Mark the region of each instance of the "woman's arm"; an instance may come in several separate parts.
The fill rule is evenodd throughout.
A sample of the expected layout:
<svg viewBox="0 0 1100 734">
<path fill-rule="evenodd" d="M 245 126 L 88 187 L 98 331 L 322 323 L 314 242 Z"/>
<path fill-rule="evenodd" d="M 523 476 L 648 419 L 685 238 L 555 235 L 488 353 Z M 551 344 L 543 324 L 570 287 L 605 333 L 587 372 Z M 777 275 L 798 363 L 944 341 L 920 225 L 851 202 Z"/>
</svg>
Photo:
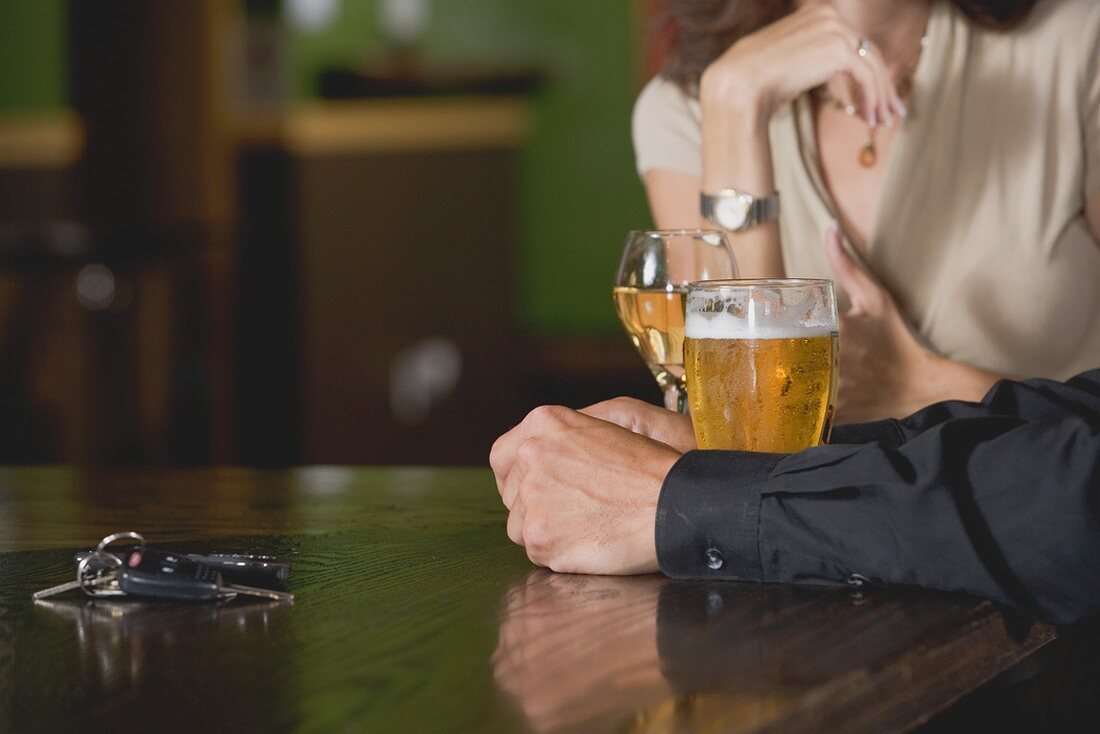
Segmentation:
<svg viewBox="0 0 1100 734">
<path fill-rule="evenodd" d="M 890 121 L 905 110 L 880 53 L 872 47 L 863 55 L 856 53 L 861 41 L 859 33 L 842 21 L 832 6 L 815 2 L 748 36 L 742 38 L 706 69 L 699 83 L 699 102 L 702 114 L 700 155 L 702 160 L 702 179 L 661 170 L 648 171 L 644 179 L 657 226 L 681 226 L 700 221 L 698 197 L 701 190 L 711 193 L 732 188 L 761 198 L 776 192 L 767 127 L 773 113 L 782 104 L 842 73 L 852 79 L 857 87 L 861 114 L 867 121 Z M 772 223 L 730 236 L 742 275 L 752 277 L 772 277 L 784 275 L 777 223 Z"/>
<path fill-rule="evenodd" d="M 743 118 L 757 118 L 758 112 L 734 113 L 735 105 L 711 100 L 703 109 L 701 154 L 703 166 L 702 178 L 679 172 L 657 169 L 644 172 L 643 179 L 652 215 L 656 226 L 661 229 L 715 227 L 700 214 L 700 192 L 714 192 L 730 188 L 761 197 L 770 195 L 775 189 L 769 141 L 765 123 L 744 123 Z M 785 277 L 785 272 L 780 247 L 778 222 L 771 222 L 741 233 L 728 232 L 742 277 Z M 731 98 L 738 99 L 738 94 L 726 91 Z M 722 99 L 718 92 L 711 92 L 713 98 Z M 747 133 L 745 127 L 756 127 Z"/>
<path fill-rule="evenodd" d="M 642 175 L 653 219 L 657 229 L 691 229 L 699 227 L 708 228 L 713 225 L 705 223 L 700 213 L 700 200 L 701 182 L 698 177 L 678 172 L 662 170 L 651 170 Z"/>
<path fill-rule="evenodd" d="M 775 191 L 774 174 L 767 126 L 772 115 L 762 93 L 752 86 L 737 80 L 742 73 L 734 63 L 722 67 L 715 63 L 704 75 L 700 85 L 703 172 L 702 190 L 711 193 L 731 188 L 760 198 L 772 195 Z M 781 251 L 778 222 L 770 222 L 739 233 L 729 233 L 740 271 L 746 277 L 786 277 Z"/>
</svg>

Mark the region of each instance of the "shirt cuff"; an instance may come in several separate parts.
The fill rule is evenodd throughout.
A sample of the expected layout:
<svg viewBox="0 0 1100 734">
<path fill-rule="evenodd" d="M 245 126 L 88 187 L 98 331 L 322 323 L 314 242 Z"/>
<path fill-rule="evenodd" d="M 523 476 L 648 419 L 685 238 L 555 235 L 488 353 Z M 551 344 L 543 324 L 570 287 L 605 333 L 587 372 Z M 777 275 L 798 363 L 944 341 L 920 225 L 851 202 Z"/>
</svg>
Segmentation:
<svg viewBox="0 0 1100 734">
<path fill-rule="evenodd" d="M 658 560 L 662 572 L 673 578 L 694 579 L 727 579 L 753 581 L 763 580 L 759 541 L 759 519 L 761 494 L 771 472 L 787 455 L 721 451 L 694 451 L 686 454 L 675 464 L 665 479 L 659 499 L 655 529 Z"/>
</svg>

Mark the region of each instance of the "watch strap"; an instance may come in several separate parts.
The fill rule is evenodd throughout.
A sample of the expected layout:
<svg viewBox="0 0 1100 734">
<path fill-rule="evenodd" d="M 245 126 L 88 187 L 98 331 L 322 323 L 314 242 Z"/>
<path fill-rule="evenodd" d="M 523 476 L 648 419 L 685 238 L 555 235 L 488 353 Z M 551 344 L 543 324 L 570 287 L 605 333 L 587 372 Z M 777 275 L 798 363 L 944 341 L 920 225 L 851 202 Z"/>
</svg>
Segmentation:
<svg viewBox="0 0 1100 734">
<path fill-rule="evenodd" d="M 718 202 L 728 199 L 739 199 L 746 208 L 746 215 L 742 224 L 732 231 L 743 231 L 778 219 L 780 211 L 779 194 L 775 193 L 770 196 L 757 198 L 733 189 L 725 189 L 713 194 L 701 193 L 701 213 L 706 220 L 718 226 L 722 226 L 715 215 L 715 208 Z"/>
<path fill-rule="evenodd" d="M 778 220 L 780 209 L 778 192 L 768 197 L 754 199 L 750 207 L 744 228 L 749 228 L 774 221 Z"/>
</svg>

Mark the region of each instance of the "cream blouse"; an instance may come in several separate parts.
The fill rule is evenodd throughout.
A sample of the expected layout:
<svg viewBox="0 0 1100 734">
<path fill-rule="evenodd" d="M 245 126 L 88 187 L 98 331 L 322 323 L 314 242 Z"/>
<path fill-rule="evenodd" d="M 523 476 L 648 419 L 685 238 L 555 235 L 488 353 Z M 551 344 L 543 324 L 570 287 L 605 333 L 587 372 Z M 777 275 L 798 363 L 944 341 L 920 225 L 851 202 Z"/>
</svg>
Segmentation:
<svg viewBox="0 0 1100 734">
<path fill-rule="evenodd" d="M 1100 249 L 1083 214 L 1087 197 L 1100 191 L 1100 3 L 1095 0 L 1041 0 L 1024 26 L 1005 33 L 977 28 L 947 0 L 936 0 L 928 27 L 929 42 L 914 74 L 908 118 L 902 122 L 890 153 L 878 210 L 865 253 L 866 264 L 894 294 L 911 323 L 932 348 L 947 357 L 1001 373 L 1062 379 L 1100 365 Z M 777 111 L 769 126 L 777 188 L 783 200 L 779 227 L 788 276 L 834 278 L 822 245 L 835 210 L 818 162 L 811 104 L 805 95 Z M 665 170 L 701 176 L 699 105 L 672 83 L 657 77 L 642 92 L 634 112 L 634 137 L 638 171 Z"/>
</svg>

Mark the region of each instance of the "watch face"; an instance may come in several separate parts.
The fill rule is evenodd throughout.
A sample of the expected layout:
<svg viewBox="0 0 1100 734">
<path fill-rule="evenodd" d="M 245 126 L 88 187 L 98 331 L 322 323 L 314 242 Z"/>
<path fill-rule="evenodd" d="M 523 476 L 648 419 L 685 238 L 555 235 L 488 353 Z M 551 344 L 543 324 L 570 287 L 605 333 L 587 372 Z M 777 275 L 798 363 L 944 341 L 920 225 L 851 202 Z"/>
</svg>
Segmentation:
<svg viewBox="0 0 1100 734">
<path fill-rule="evenodd" d="M 726 230 L 737 230 L 744 225 L 749 209 L 739 197 L 723 197 L 716 202 L 714 208 L 714 217 L 718 224 Z"/>
</svg>

